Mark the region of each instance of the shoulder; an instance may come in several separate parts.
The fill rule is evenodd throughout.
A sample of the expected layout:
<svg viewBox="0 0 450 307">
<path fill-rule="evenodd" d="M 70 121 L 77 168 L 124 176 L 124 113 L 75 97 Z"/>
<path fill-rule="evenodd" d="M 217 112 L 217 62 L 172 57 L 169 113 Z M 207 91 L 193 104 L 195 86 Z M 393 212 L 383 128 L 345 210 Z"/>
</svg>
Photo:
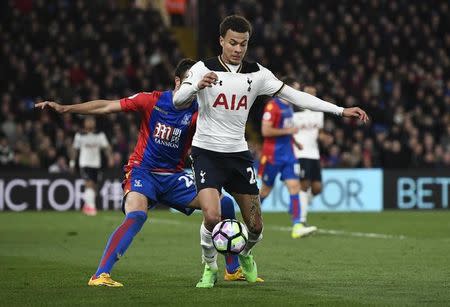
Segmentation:
<svg viewBox="0 0 450 307">
<path fill-rule="evenodd" d="M 226 66 L 220 58 L 220 56 L 216 56 L 207 59 L 203 61 L 205 67 L 210 70 L 213 71 L 220 71 L 227 72 L 228 70 Z M 238 70 L 239 73 L 251 73 L 259 71 L 260 69 L 257 63 L 255 62 L 244 60 L 241 64 L 240 68 Z"/>
<path fill-rule="evenodd" d="M 259 64 L 255 62 L 249 61 L 244 60 L 241 65 L 240 73 L 251 73 L 260 71 L 260 66 Z"/>
<path fill-rule="evenodd" d="M 270 99 L 267 103 L 265 107 L 266 111 L 271 112 L 273 112 L 279 110 L 279 106 L 277 100 L 275 99 Z"/>
<path fill-rule="evenodd" d="M 203 62 L 205 67 L 210 70 L 213 71 L 227 71 L 226 67 L 224 67 L 224 65 L 220 59 L 219 56 L 214 56 L 216 57 L 211 57 L 204 60 Z"/>
</svg>

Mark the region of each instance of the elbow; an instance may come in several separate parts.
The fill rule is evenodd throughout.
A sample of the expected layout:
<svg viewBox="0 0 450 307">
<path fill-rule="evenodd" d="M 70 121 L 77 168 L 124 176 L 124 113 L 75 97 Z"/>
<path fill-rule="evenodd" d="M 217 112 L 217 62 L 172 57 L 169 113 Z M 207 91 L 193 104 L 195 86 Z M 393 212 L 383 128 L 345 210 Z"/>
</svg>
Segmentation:
<svg viewBox="0 0 450 307">
<path fill-rule="evenodd" d="M 269 137 L 271 136 L 268 130 L 263 128 L 261 130 L 261 135 L 264 137 Z"/>
<path fill-rule="evenodd" d="M 176 107 L 178 107 L 182 105 L 182 102 L 180 98 L 180 95 L 176 95 L 179 93 L 175 93 L 173 96 L 173 105 Z"/>
</svg>

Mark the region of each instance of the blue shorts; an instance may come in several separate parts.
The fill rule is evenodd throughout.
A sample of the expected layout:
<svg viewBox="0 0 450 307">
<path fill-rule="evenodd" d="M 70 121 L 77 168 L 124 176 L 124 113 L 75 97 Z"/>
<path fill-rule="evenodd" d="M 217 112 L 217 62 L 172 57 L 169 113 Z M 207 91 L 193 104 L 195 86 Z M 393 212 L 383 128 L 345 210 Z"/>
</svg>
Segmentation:
<svg viewBox="0 0 450 307">
<path fill-rule="evenodd" d="M 144 195 L 149 199 L 149 209 L 154 207 L 158 204 L 163 204 L 179 211 L 189 216 L 195 209 L 189 208 L 187 207 L 196 196 L 197 195 L 193 175 L 185 172 L 169 174 L 159 174 L 144 170 L 140 168 L 135 167 L 126 173 L 125 178 L 122 185 L 124 190 L 124 200 L 128 192 L 134 191 Z"/>
<path fill-rule="evenodd" d="M 268 162 L 261 164 L 259 168 L 258 175 L 267 186 L 273 186 L 276 177 L 278 173 L 282 174 L 280 178 L 282 181 L 290 179 L 294 179 L 299 180 L 300 176 L 300 166 L 298 162 L 294 160 L 295 161 L 289 162 L 280 162 L 272 163 Z"/>
</svg>

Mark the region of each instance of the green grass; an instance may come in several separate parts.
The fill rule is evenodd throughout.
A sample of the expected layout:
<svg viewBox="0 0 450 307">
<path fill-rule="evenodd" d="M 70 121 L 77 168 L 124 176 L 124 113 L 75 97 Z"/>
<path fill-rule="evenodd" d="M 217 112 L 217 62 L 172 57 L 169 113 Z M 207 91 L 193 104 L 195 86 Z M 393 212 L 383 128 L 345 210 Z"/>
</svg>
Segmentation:
<svg viewBox="0 0 450 307">
<path fill-rule="evenodd" d="M 345 231 L 337 235 L 321 233 L 306 239 L 292 240 L 288 231 L 289 221 L 287 214 L 264 214 L 265 227 L 264 238 L 254 251 L 260 273 L 266 280 L 264 284 L 231 283 L 220 280 L 214 289 L 196 289 L 195 285 L 201 274 L 199 238 L 199 224 L 202 216 L 198 214 L 188 217 L 163 211 L 152 211 L 146 224 L 127 253 L 117 264 L 112 276 L 126 285 L 122 288 L 93 288 L 86 285 L 95 270 L 109 234 L 124 218 L 120 212 L 101 213 L 95 218 L 85 217 L 76 212 L 61 213 L 53 212 L 0 213 L 0 306 L 21 305 L 144 305 L 158 306 L 195 305 L 200 306 L 217 305 L 265 306 L 336 305 L 450 305 L 450 212 L 385 212 L 377 214 L 311 214 L 310 222 L 324 229 Z M 390 238 L 357 237 L 353 232 L 388 234 Z"/>
</svg>

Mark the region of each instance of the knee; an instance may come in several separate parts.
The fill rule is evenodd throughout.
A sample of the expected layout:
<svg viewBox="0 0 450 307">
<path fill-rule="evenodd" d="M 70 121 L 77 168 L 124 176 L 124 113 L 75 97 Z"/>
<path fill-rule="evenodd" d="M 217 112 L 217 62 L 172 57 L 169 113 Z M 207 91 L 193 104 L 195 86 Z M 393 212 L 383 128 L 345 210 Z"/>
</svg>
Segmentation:
<svg viewBox="0 0 450 307">
<path fill-rule="evenodd" d="M 261 221 L 254 224 L 255 225 L 247 226 L 249 232 L 256 235 L 261 235 L 263 230 L 263 226 L 262 219 Z"/>
<path fill-rule="evenodd" d="M 221 217 L 219 211 L 215 210 L 204 210 L 204 223 L 206 228 L 210 231 L 212 231 L 212 230 L 217 223 L 221 220 Z"/>
<path fill-rule="evenodd" d="M 313 186 L 311 190 L 311 191 L 314 196 L 320 194 L 322 190 L 322 186 Z"/>
<path fill-rule="evenodd" d="M 260 190 L 260 197 L 264 198 L 268 196 L 270 193 L 272 188 L 268 186 L 264 185 L 263 185 Z"/>
</svg>

